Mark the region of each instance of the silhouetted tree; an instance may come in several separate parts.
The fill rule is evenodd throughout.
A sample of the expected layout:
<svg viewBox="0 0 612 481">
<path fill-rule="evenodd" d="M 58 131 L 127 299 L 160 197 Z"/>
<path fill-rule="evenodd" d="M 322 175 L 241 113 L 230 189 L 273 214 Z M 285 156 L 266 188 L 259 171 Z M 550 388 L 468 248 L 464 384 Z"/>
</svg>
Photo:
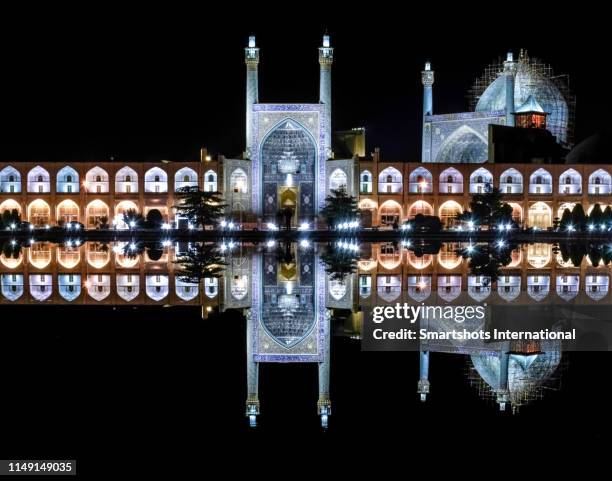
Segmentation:
<svg viewBox="0 0 612 481">
<path fill-rule="evenodd" d="M 341 186 L 337 189 L 332 189 L 329 196 L 325 197 L 325 207 L 321 210 L 321 214 L 330 229 L 339 223 L 353 221 L 359 218 L 361 212 L 358 208 L 357 198 L 348 194 L 345 186 Z"/>
<path fill-rule="evenodd" d="M 602 222 L 603 215 L 603 211 L 599 203 L 596 203 L 591 211 L 591 212 L 588 217 L 589 219 L 589 223 L 593 224 L 597 227 L 599 227 Z"/>
<path fill-rule="evenodd" d="M 573 223 L 572 213 L 569 208 L 564 209 L 559 225 L 560 224 L 561 229 L 567 229 L 568 225 L 573 225 Z"/>
<path fill-rule="evenodd" d="M 587 217 L 581 203 L 577 203 L 572 210 L 571 215 L 573 226 L 578 230 L 582 231 L 586 230 L 587 221 Z"/>
<path fill-rule="evenodd" d="M 196 243 L 184 252 L 180 252 L 175 263 L 182 267 L 177 276 L 181 281 L 195 284 L 206 278 L 220 277 L 226 265 L 226 263 L 216 244 L 212 243 Z"/>
<path fill-rule="evenodd" d="M 139 228 L 143 227 L 144 223 L 144 217 L 135 209 L 127 209 L 123 214 L 123 221 L 131 228 Z"/>
<path fill-rule="evenodd" d="M 492 226 L 512 222 L 512 207 L 508 204 L 502 201 L 503 195 L 499 189 L 495 187 L 487 186 L 487 191 L 484 193 L 479 193 L 473 194 L 470 203 L 470 209 L 457 216 L 457 219 L 461 221 L 472 221 L 479 225 L 485 225 Z"/>
<path fill-rule="evenodd" d="M 174 207 L 179 215 L 184 216 L 197 226 L 202 226 L 217 225 L 224 215 L 226 204 L 224 204 L 220 193 L 216 192 L 207 192 L 199 190 L 199 188 L 194 186 L 187 186 L 178 189 L 175 195 L 179 201 Z"/>
</svg>

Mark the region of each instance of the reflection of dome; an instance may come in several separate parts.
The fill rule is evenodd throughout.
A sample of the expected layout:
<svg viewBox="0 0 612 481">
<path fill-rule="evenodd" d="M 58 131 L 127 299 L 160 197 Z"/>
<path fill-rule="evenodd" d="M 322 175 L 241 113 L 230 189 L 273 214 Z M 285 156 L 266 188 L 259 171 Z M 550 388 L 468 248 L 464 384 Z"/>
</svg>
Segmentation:
<svg viewBox="0 0 612 481">
<path fill-rule="evenodd" d="M 551 77 L 548 67 L 526 57 L 521 57 L 517 63 L 517 70 L 515 80 L 515 107 L 522 106 L 532 95 L 546 112 L 549 113 L 547 120 L 547 128 L 562 144 L 568 141 L 567 129 L 569 117 L 568 104 L 562 93 Z M 477 103 L 475 111 L 494 111 L 505 110 L 505 80 L 504 75 L 500 75 L 484 90 Z"/>
<path fill-rule="evenodd" d="M 610 159 L 610 153 L 612 150 L 612 129 L 608 128 L 607 130 L 603 130 L 587 138 L 574 147 L 566 157 L 566 163 L 576 164 L 577 163 L 588 164 L 586 163 L 600 164 L 609 163 Z"/>
<path fill-rule="evenodd" d="M 530 355 L 519 355 L 513 354 L 509 355 L 508 374 L 508 383 L 509 399 L 511 403 L 519 405 L 538 397 L 537 390 L 548 380 L 558 367 L 561 359 L 560 351 L 552 350 L 540 354 Z M 494 391 L 501 389 L 500 382 L 500 359 L 499 355 L 483 354 L 471 356 L 472 363 L 478 374 L 490 389 Z"/>
</svg>

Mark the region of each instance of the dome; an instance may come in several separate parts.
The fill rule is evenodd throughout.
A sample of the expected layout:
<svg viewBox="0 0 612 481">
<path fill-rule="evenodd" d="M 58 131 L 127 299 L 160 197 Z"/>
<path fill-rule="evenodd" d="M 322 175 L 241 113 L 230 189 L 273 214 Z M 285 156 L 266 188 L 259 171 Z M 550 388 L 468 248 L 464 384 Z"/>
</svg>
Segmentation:
<svg viewBox="0 0 612 481">
<path fill-rule="evenodd" d="M 515 78 L 515 106 L 522 106 L 532 96 L 538 101 L 544 111 L 549 113 L 546 128 L 555 136 L 559 142 L 564 143 L 568 142 L 568 134 L 567 130 L 569 117 L 568 106 L 560 90 L 546 74 L 544 69 L 540 64 L 522 57 L 517 64 L 517 70 Z M 499 75 L 484 91 L 480 97 L 476 106 L 476 111 L 496 111 L 505 110 L 505 80 L 504 75 Z"/>
<path fill-rule="evenodd" d="M 611 160 L 612 144 L 612 128 L 601 131 L 587 138 L 575 146 L 566 157 L 566 163 L 577 164 L 609 164 Z"/>
<path fill-rule="evenodd" d="M 559 365 L 561 358 L 561 352 L 553 350 L 539 354 L 525 355 L 510 354 L 509 358 L 508 377 L 508 389 L 511 403 L 529 399 L 534 390 L 541 386 L 555 371 Z M 498 355 L 483 354 L 481 355 L 472 355 L 471 360 L 478 374 L 491 390 L 496 391 L 500 389 L 500 359 Z"/>
</svg>

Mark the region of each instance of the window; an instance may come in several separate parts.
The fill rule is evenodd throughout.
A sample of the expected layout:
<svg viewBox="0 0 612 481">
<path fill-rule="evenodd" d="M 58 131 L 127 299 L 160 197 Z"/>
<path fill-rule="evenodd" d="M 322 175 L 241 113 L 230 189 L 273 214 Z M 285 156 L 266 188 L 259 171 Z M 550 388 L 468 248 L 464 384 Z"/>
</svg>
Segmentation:
<svg viewBox="0 0 612 481">
<path fill-rule="evenodd" d="M 447 183 L 453 183 L 454 181 L 452 174 L 451 176 L 450 174 L 447 178 Z"/>
<path fill-rule="evenodd" d="M 125 181 L 127 182 L 131 182 L 131 175 L 126 175 L 125 177 Z"/>
<path fill-rule="evenodd" d="M 42 175 L 38 175 L 37 180 L 39 182 L 43 182 L 43 177 Z"/>
<path fill-rule="evenodd" d="M 571 177 L 567 176 L 565 179 L 565 184 L 571 184 L 572 182 L 572 181 Z"/>
<path fill-rule="evenodd" d="M 535 183 L 538 184 L 542 184 L 542 178 L 541 176 L 537 176 L 535 180 Z"/>
<path fill-rule="evenodd" d="M 188 183 L 186 182 L 190 182 L 190 179 L 189 175 L 184 175 L 183 180 L 183 182 Z"/>
<path fill-rule="evenodd" d="M 155 175 L 154 177 L 154 181 L 156 182 L 160 182 L 160 177 L 159 175 Z"/>
<path fill-rule="evenodd" d="M 43 193 L 44 191 L 44 187 L 43 185 L 39 185 L 38 187 L 38 191 L 39 193 Z"/>
<path fill-rule="evenodd" d="M 14 175 L 10 175 L 9 178 L 9 182 L 14 182 L 15 180 L 15 179 Z"/>
<path fill-rule="evenodd" d="M 477 179 L 477 183 L 483 183 L 483 178 L 482 176 L 478 176 Z"/>
<path fill-rule="evenodd" d="M 97 182 L 102 182 L 102 179 L 101 175 L 96 175 L 95 180 Z"/>
<path fill-rule="evenodd" d="M 72 193 L 72 185 L 68 185 L 67 188 L 67 193 Z"/>
<path fill-rule="evenodd" d="M 70 184 L 73 180 L 72 181 L 72 177 L 71 175 L 67 175 L 66 178 L 66 182 L 70 182 Z"/>
<path fill-rule="evenodd" d="M 595 182 L 594 183 L 598 185 L 601 184 L 601 179 L 600 177 L 596 177 L 595 180 Z"/>
<path fill-rule="evenodd" d="M 513 182 L 513 178 L 512 176 L 508 176 L 506 179 L 506 183 L 508 183 L 512 184 Z"/>
<path fill-rule="evenodd" d="M 392 175 L 387 175 L 386 181 L 387 183 L 391 183 L 393 182 L 393 178 Z"/>
<path fill-rule="evenodd" d="M 125 187 L 125 192 L 127 193 L 131 193 L 131 185 L 129 184 L 128 183 Z"/>
</svg>

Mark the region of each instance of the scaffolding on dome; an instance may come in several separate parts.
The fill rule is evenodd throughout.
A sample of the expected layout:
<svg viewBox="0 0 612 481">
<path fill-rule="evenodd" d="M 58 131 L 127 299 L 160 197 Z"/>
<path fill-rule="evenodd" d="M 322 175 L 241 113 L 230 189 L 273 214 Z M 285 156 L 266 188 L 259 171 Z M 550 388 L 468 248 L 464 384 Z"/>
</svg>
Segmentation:
<svg viewBox="0 0 612 481">
<path fill-rule="evenodd" d="M 548 371 L 546 366 L 543 365 L 520 376 L 514 378 L 514 382 L 520 384 L 524 387 L 519 390 L 510 390 L 508 394 L 508 400 L 513 414 L 517 414 L 521 407 L 542 399 L 547 392 L 561 390 L 561 385 L 562 373 L 566 370 L 568 361 L 566 356 L 562 356 L 558 351 L 559 363 L 552 372 Z M 467 356 L 465 366 L 465 374 L 470 384 L 476 391 L 481 398 L 491 403 L 496 403 L 498 392 L 484 380 L 480 375 L 470 357 Z"/>
<path fill-rule="evenodd" d="M 551 66 L 536 58 L 529 58 L 527 50 L 520 50 L 518 61 L 521 71 L 530 73 L 529 78 L 548 80 L 558 89 L 566 103 L 567 109 L 567 123 L 565 127 L 566 133 L 565 141 L 560 142 L 564 146 L 570 149 L 573 145 L 574 139 L 575 117 L 576 99 L 569 86 L 569 76 L 565 74 L 555 75 Z M 469 109 L 474 112 L 478 103 L 485 90 L 504 72 L 503 61 L 501 57 L 485 68 L 483 73 L 474 83 L 468 92 Z M 549 104 L 556 103 L 556 99 L 550 89 L 539 89 L 538 101 L 543 104 Z M 555 126 L 553 124 L 551 129 L 554 133 Z"/>
</svg>

